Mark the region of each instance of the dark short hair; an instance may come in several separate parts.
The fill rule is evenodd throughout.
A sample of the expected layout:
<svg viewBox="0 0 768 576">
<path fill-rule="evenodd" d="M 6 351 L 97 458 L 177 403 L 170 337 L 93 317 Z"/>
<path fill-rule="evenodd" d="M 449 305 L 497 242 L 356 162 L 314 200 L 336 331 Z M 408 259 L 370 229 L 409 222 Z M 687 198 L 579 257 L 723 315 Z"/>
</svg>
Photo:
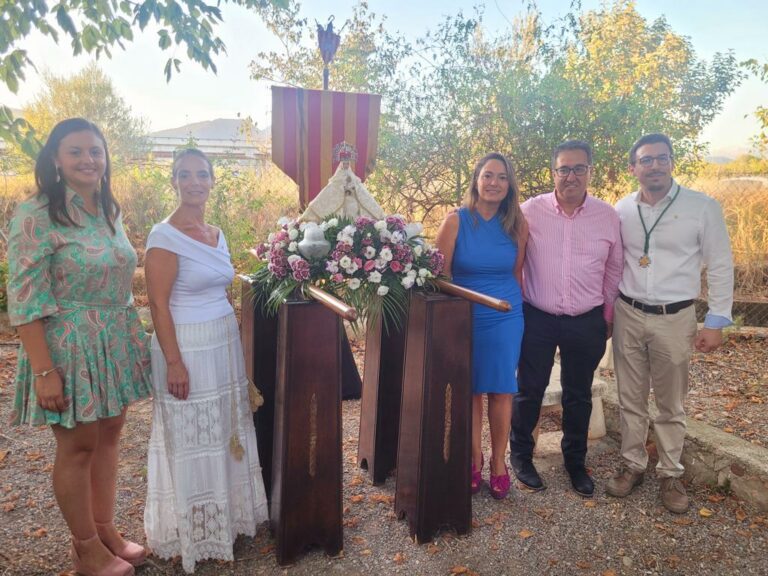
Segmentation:
<svg viewBox="0 0 768 576">
<path fill-rule="evenodd" d="M 638 149 L 643 146 L 649 144 L 663 143 L 666 144 L 670 152 L 670 157 L 674 157 L 672 143 L 669 137 L 661 133 L 649 133 L 639 138 L 632 146 L 629 153 L 629 160 L 630 164 L 634 165 L 637 159 L 636 157 Z"/>
<path fill-rule="evenodd" d="M 207 163 L 211 178 L 215 177 L 212 163 L 206 154 L 198 148 L 189 147 L 187 148 L 178 149 L 174 152 L 174 156 L 172 168 L 172 178 L 177 177 L 177 166 L 180 160 L 188 156 L 193 156 L 201 158 Z"/>
<path fill-rule="evenodd" d="M 569 150 L 581 150 L 585 152 L 587 156 L 588 164 L 592 166 L 592 148 L 587 142 L 580 140 L 567 140 L 555 147 L 552 154 L 552 168 L 554 169 L 558 157 L 561 152 Z"/>
</svg>

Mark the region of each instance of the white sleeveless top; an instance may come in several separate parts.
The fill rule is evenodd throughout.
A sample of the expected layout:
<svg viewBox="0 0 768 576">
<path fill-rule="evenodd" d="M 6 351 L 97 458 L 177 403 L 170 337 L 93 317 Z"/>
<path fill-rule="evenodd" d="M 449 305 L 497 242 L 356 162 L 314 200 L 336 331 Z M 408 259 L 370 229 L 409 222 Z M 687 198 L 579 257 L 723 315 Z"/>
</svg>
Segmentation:
<svg viewBox="0 0 768 576">
<path fill-rule="evenodd" d="M 175 324 L 188 324 L 204 322 L 232 314 L 234 311 L 226 295 L 226 289 L 234 280 L 234 270 L 224 235 L 220 230 L 218 245 L 213 247 L 193 239 L 166 222 L 161 222 L 153 227 L 147 239 L 146 249 L 147 253 L 153 248 L 160 248 L 176 254 L 178 259 L 178 273 L 171 292 L 169 306 Z"/>
</svg>

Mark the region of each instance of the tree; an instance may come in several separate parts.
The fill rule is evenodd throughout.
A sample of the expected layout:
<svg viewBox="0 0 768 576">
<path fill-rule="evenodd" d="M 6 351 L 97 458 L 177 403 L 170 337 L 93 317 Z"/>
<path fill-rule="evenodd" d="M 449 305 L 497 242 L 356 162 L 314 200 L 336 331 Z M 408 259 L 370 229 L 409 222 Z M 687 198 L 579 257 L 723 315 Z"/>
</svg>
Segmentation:
<svg viewBox="0 0 768 576">
<path fill-rule="evenodd" d="M 201 0 L 101 0 L 96 2 L 81 0 L 59 0 L 54 3 L 48 0 L 0 0 L 3 11 L 0 20 L 0 80 L 14 93 L 18 91 L 20 81 L 25 80 L 24 67 L 34 65 L 21 45 L 32 31 L 36 30 L 58 42 L 61 34 L 70 37 L 73 55 L 83 53 L 111 56 L 111 49 L 116 45 L 125 50 L 125 43 L 132 42 L 135 28 L 144 31 L 151 21 L 157 25 L 158 45 L 164 51 L 173 46 L 185 46 L 188 58 L 215 72 L 216 68 L 213 57 L 227 50 L 224 43 L 215 33 L 216 26 L 223 20 L 219 4 L 226 3 L 252 8 L 285 7 L 289 0 L 220 0 L 216 2 Z M 28 154 L 34 155 L 39 145 L 33 126 L 22 120 L 14 118 L 9 108 L 0 106 L 0 138 L 20 144 Z M 171 57 L 166 62 L 164 70 L 167 79 L 180 70 L 181 60 Z"/>
<path fill-rule="evenodd" d="M 131 160 L 147 151 L 146 125 L 143 119 L 137 118 L 133 115 L 131 109 L 117 93 L 111 81 L 96 64 L 92 63 L 72 77 L 57 76 L 49 72 L 43 72 L 44 87 L 31 103 L 23 111 L 23 117 L 41 133 L 47 134 L 58 121 L 70 117 L 84 117 L 95 123 L 103 132 L 108 142 L 111 155 L 118 160 Z"/>
<path fill-rule="evenodd" d="M 378 166 L 369 179 L 371 190 L 392 209 L 418 219 L 441 216 L 443 206 L 456 205 L 468 185 L 473 161 L 495 149 L 513 157 L 518 179 L 526 196 L 552 189 L 549 167 L 552 147 L 567 138 L 585 139 L 595 147 L 595 192 L 626 189 L 627 152 L 634 140 L 645 131 L 665 131 L 674 139 L 681 160 L 698 158 L 703 151 L 696 141 L 703 128 L 721 108 L 724 98 L 736 88 L 743 75 L 732 54 L 717 54 L 710 63 L 699 60 L 687 39 L 674 33 L 663 18 L 650 23 L 638 13 L 632 1 L 618 0 L 600 10 L 568 15 L 561 21 L 545 25 L 536 7 L 531 7 L 496 38 L 486 38 L 481 9 L 468 18 L 461 13 L 445 19 L 413 45 L 399 44 L 393 50 L 383 22 L 377 22 L 363 1 L 357 4 L 352 33 L 344 33 L 336 58 L 349 65 L 331 69 L 331 79 L 337 89 L 372 89 L 383 95 Z M 299 18 L 299 6 L 292 3 L 276 30 L 294 30 L 284 36 L 284 54 L 261 54 L 252 68 L 262 78 L 269 72 L 279 80 L 318 88 L 321 68 L 315 48 L 306 44 L 308 24 Z"/>
<path fill-rule="evenodd" d="M 754 115 L 758 121 L 759 125 L 759 132 L 753 139 L 753 143 L 758 153 L 765 156 L 768 151 L 768 106 L 758 106 L 754 113 Z M 760 65 L 756 59 L 751 59 L 741 64 L 748 70 L 763 82 L 768 82 L 768 61 Z"/>
</svg>

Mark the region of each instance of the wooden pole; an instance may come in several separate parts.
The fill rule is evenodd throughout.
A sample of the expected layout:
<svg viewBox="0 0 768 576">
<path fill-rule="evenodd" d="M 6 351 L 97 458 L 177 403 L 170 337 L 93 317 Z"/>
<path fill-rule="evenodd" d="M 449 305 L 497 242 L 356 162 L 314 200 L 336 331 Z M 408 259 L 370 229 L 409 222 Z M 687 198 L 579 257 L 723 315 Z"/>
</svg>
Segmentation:
<svg viewBox="0 0 768 576">
<path fill-rule="evenodd" d="M 436 284 L 440 290 L 442 292 L 463 298 L 472 302 L 487 306 L 496 310 L 503 312 L 508 312 L 512 309 L 509 302 L 505 300 L 496 298 L 465 288 L 444 280 L 437 280 Z"/>
</svg>

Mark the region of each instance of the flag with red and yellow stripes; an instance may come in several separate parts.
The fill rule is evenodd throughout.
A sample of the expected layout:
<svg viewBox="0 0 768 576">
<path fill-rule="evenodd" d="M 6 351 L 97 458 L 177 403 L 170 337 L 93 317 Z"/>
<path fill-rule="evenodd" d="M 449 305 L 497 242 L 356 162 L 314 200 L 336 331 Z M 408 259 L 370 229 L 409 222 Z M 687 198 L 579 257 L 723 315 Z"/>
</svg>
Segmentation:
<svg viewBox="0 0 768 576">
<path fill-rule="evenodd" d="M 344 141 L 355 146 L 358 155 L 353 171 L 363 180 L 372 171 L 377 151 L 381 95 L 339 92 L 272 86 L 272 161 L 299 185 L 301 210 L 315 197 L 326 184 L 339 164 L 333 158 L 334 147 Z"/>
</svg>

